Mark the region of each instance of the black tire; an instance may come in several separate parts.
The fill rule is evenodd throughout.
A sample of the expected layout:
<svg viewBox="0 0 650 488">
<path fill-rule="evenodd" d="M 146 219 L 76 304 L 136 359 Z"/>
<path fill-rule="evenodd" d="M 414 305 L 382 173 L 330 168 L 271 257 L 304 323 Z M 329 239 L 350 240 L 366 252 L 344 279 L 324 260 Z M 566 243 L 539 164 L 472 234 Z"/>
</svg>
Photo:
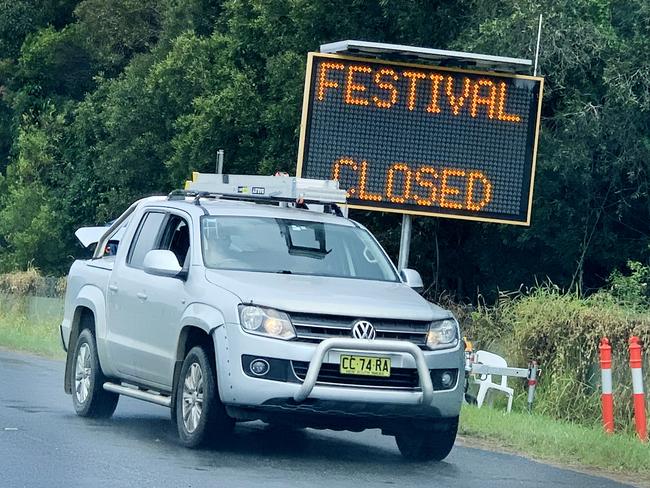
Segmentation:
<svg viewBox="0 0 650 488">
<path fill-rule="evenodd" d="M 110 418 L 118 405 L 119 395 L 103 390 L 103 384 L 107 380 L 102 371 L 99 362 L 95 339 L 90 330 L 84 329 L 77 339 L 75 348 L 73 365 L 70 371 L 71 378 L 73 405 L 78 416 L 93 418 Z"/>
<path fill-rule="evenodd" d="M 175 403 L 177 429 L 181 443 L 186 447 L 193 448 L 204 446 L 209 442 L 218 444 L 225 436 L 231 432 L 234 425 L 234 419 L 228 416 L 224 406 L 219 397 L 215 371 L 209 356 L 204 348 L 197 346 L 190 350 L 186 356 L 182 366 L 177 388 Z M 184 410 L 184 394 L 186 395 L 187 401 Z M 200 385 L 197 379 L 200 372 Z"/>
<path fill-rule="evenodd" d="M 438 422 L 434 430 L 418 430 L 414 429 L 407 432 L 400 433 L 395 436 L 396 442 L 402 456 L 406 459 L 413 461 L 440 461 L 444 459 L 448 456 L 452 449 L 456 438 L 458 426 L 458 417 Z"/>
</svg>

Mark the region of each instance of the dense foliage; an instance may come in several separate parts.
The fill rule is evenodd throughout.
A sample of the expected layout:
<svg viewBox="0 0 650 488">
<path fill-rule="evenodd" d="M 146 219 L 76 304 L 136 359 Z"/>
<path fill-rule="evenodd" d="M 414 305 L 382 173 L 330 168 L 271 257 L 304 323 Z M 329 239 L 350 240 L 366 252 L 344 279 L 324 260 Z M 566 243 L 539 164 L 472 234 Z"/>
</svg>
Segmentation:
<svg viewBox="0 0 650 488">
<path fill-rule="evenodd" d="M 425 275 L 434 292 L 450 291 L 462 297 L 530 284 L 547 276 L 564 287 L 573 285 L 585 290 L 602 284 L 613 269 L 621 268 L 628 258 L 644 262 L 648 259 L 650 131 L 650 4 L 645 0 L 416 0 L 412 1 L 346 0 L 0 0 L 0 270 L 23 269 L 30 263 L 48 272 L 62 273 L 78 251 L 72 234 L 77 225 L 101 223 L 115 217 L 136 197 L 177 188 L 192 170 L 212 170 L 217 149 L 225 148 L 227 173 L 294 171 L 306 52 L 325 42 L 349 38 L 393 42 L 533 58 L 538 14 L 545 14 L 540 64 L 546 85 L 532 227 L 528 228 L 421 218 L 415 219 L 411 263 Z M 371 226 L 392 254 L 397 252 L 399 217 L 357 213 L 353 216 Z"/>
<path fill-rule="evenodd" d="M 628 340 L 633 335 L 639 336 L 644 344 L 650 343 L 650 320 L 647 284 L 650 268 L 639 263 L 629 263 L 633 273 L 628 277 L 615 272 L 607 286 L 584 299 L 575 293 L 562 293 L 557 286 L 546 284 L 515 294 L 504 294 L 495 306 L 460 309 L 458 315 L 464 316 L 465 333 L 473 339 L 476 348 L 497 352 L 507 358 L 509 364 L 524 366 L 532 359 L 537 359 L 542 369 L 537 391 L 536 410 L 553 417 L 574 422 L 596 424 L 600 423 L 600 374 L 598 344 L 602 337 L 608 337 L 611 343 L 616 429 L 633 432 L 633 407 L 629 365 Z M 518 403 L 522 408 L 527 396 L 525 383 L 510 380 L 511 386 L 516 386 L 519 393 Z M 646 354 L 643 369 L 648 372 L 650 366 L 650 355 Z"/>
</svg>

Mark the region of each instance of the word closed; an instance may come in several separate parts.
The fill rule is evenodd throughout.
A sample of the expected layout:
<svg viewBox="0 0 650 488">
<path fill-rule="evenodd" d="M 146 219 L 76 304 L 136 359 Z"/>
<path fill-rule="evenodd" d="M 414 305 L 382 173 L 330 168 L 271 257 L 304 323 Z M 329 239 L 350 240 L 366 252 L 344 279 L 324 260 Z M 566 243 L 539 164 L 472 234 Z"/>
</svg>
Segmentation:
<svg viewBox="0 0 650 488">
<path fill-rule="evenodd" d="M 370 60 L 327 54 L 309 53 L 297 175 L 308 178 L 338 179 L 347 192 L 350 207 L 358 208 L 529 225 L 543 78 Z"/>
</svg>

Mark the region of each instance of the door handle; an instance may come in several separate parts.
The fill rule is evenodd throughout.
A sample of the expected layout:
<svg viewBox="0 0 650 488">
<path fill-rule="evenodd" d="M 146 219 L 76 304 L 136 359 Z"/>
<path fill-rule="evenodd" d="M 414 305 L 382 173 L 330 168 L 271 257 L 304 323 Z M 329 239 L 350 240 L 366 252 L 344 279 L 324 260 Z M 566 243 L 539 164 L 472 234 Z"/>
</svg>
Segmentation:
<svg viewBox="0 0 650 488">
<path fill-rule="evenodd" d="M 148 297 L 149 296 L 142 292 L 138 292 L 136 296 L 141 300 L 143 301 L 147 300 Z"/>
<path fill-rule="evenodd" d="M 108 289 L 113 292 L 117 292 L 118 290 L 118 286 L 114 284 L 109 284 Z"/>
</svg>

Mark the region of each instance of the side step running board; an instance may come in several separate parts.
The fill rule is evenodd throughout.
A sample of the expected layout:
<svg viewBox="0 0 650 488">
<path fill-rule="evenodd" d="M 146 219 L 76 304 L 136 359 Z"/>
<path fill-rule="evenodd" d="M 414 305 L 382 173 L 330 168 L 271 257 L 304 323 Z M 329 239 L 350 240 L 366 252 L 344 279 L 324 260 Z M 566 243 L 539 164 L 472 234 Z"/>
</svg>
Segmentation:
<svg viewBox="0 0 650 488">
<path fill-rule="evenodd" d="M 145 391 L 134 388 L 127 387 L 108 382 L 107 382 L 102 385 L 104 390 L 123 395 L 167 407 L 171 407 L 171 397 Z"/>
</svg>

